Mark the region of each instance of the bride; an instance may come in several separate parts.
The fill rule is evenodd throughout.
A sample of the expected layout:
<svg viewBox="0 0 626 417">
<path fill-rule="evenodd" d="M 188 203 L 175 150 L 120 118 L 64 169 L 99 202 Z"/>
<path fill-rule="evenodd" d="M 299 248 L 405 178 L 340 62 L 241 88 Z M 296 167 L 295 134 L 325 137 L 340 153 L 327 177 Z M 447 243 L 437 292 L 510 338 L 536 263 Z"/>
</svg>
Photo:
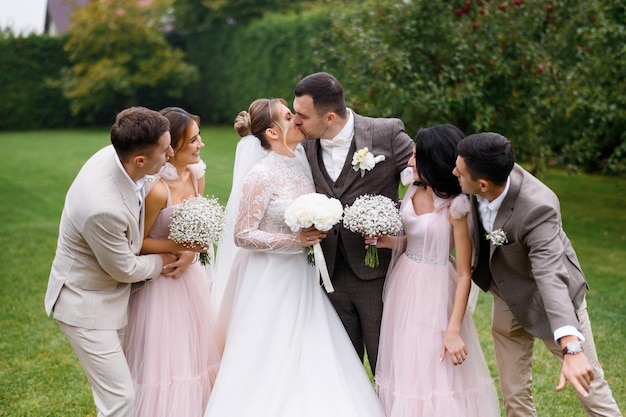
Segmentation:
<svg viewBox="0 0 626 417">
<path fill-rule="evenodd" d="M 227 339 L 219 373 L 204 417 L 244 417 L 249 416 L 298 417 L 383 417 L 383 411 L 371 384 L 338 317 L 319 283 L 314 267 L 307 264 L 304 248 L 319 241 L 326 235 L 312 228 L 293 233 L 284 222 L 284 211 L 295 198 L 315 191 L 309 168 L 299 143 L 304 140 L 304 135 L 295 125 L 292 114 L 283 99 L 258 99 L 238 115 L 235 125 L 241 137 L 252 134 L 258 139 L 249 146 L 262 147 L 269 151 L 251 168 L 243 181 L 238 213 L 234 228 L 234 241 L 240 248 L 234 260 L 221 303 L 222 318 L 227 324 Z"/>
</svg>

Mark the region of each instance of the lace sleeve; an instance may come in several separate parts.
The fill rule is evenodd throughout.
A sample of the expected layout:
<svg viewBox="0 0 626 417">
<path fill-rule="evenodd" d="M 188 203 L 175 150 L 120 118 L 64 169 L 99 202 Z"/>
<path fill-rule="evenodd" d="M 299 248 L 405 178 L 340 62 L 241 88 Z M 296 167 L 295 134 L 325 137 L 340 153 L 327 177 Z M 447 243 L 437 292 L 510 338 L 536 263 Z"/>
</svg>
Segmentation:
<svg viewBox="0 0 626 417">
<path fill-rule="evenodd" d="M 248 249 L 266 251 L 270 250 L 287 253 L 292 253 L 303 250 L 295 233 L 285 233 L 281 226 L 270 220 L 267 215 L 268 209 L 272 203 L 274 192 L 271 179 L 262 172 L 252 170 L 244 182 L 234 234 L 235 245 Z M 267 227 L 259 227 L 262 225 Z"/>
</svg>

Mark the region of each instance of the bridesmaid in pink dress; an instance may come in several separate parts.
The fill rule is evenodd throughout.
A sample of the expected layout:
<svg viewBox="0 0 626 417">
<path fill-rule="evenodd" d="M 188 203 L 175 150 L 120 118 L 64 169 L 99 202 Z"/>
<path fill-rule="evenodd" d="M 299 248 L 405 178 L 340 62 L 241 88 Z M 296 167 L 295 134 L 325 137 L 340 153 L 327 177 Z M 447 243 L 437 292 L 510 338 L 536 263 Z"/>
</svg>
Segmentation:
<svg viewBox="0 0 626 417">
<path fill-rule="evenodd" d="M 384 304 L 376 376 L 377 389 L 387 417 L 494 417 L 500 415 L 497 395 L 479 341 L 470 311 L 467 306 L 471 283 L 470 259 L 471 247 L 467 221 L 470 204 L 468 197 L 462 194 L 458 181 L 451 172 L 455 166 L 457 144 L 465 135 L 453 125 L 442 125 L 417 131 L 413 156 L 409 162 L 416 182 L 407 190 L 400 208 L 403 219 L 405 237 L 378 236 L 377 246 L 394 249 L 394 260 L 386 279 L 383 297 Z M 456 262 L 450 255 L 455 248 Z"/>
<path fill-rule="evenodd" d="M 154 182 L 145 199 L 145 230 L 149 231 L 142 247 L 142 253 L 183 252 L 179 267 L 180 273 L 177 278 L 159 277 L 147 282 L 131 295 L 126 342 L 126 353 L 135 386 L 136 396 L 134 416 L 140 417 L 191 417 L 202 416 L 214 383 L 220 361 L 221 344 L 215 330 L 213 305 L 204 267 L 198 262 L 191 262 L 197 254 L 167 239 L 169 232 L 170 214 L 173 208 L 189 197 L 203 195 L 205 180 L 205 165 L 200 158 L 200 150 L 203 146 L 198 126 L 198 118 L 179 108 L 166 108 L 160 111 L 170 121 L 170 130 L 174 155 L 161 171 Z"/>
</svg>

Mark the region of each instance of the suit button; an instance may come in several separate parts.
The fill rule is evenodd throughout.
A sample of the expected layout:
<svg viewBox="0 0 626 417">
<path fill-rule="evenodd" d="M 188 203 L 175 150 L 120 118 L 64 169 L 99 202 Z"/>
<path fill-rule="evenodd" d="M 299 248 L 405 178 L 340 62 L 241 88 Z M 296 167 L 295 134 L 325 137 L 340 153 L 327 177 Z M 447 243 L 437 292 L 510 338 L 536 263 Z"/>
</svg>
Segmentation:
<svg viewBox="0 0 626 417">
<path fill-rule="evenodd" d="M 334 235 L 337 235 L 338 234 L 338 230 L 336 229 L 333 230 Z"/>
</svg>

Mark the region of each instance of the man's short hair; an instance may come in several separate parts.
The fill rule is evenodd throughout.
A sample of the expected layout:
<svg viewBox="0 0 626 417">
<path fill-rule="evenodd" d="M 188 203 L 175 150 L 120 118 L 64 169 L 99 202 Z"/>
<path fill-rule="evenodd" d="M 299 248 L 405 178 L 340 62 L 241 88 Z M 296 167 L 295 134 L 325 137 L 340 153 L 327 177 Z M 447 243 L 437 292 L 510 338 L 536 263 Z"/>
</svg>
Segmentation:
<svg viewBox="0 0 626 417">
<path fill-rule="evenodd" d="M 313 104 L 319 116 L 329 112 L 334 112 L 341 118 L 347 118 L 347 113 L 343 87 L 339 81 L 331 74 L 324 72 L 319 72 L 307 76 L 300 81 L 296 86 L 294 90 L 295 97 L 300 97 L 306 95 L 310 95 L 313 100 Z"/>
<path fill-rule="evenodd" d="M 169 130 L 170 125 L 168 119 L 163 116 L 159 112 L 142 107 L 131 107 L 121 111 L 117 116 L 115 123 L 111 126 L 110 135 L 111 142 L 121 160 L 126 161 L 133 156 L 140 153 L 147 153 L 157 144 L 160 137 Z"/>
<path fill-rule="evenodd" d="M 483 132 L 468 136 L 461 141 L 458 146 L 458 155 L 463 158 L 469 174 L 474 180 L 481 179 L 489 180 L 496 185 L 504 185 L 515 163 L 515 156 L 511 143 L 507 138 L 500 134 L 492 132 Z"/>
</svg>

